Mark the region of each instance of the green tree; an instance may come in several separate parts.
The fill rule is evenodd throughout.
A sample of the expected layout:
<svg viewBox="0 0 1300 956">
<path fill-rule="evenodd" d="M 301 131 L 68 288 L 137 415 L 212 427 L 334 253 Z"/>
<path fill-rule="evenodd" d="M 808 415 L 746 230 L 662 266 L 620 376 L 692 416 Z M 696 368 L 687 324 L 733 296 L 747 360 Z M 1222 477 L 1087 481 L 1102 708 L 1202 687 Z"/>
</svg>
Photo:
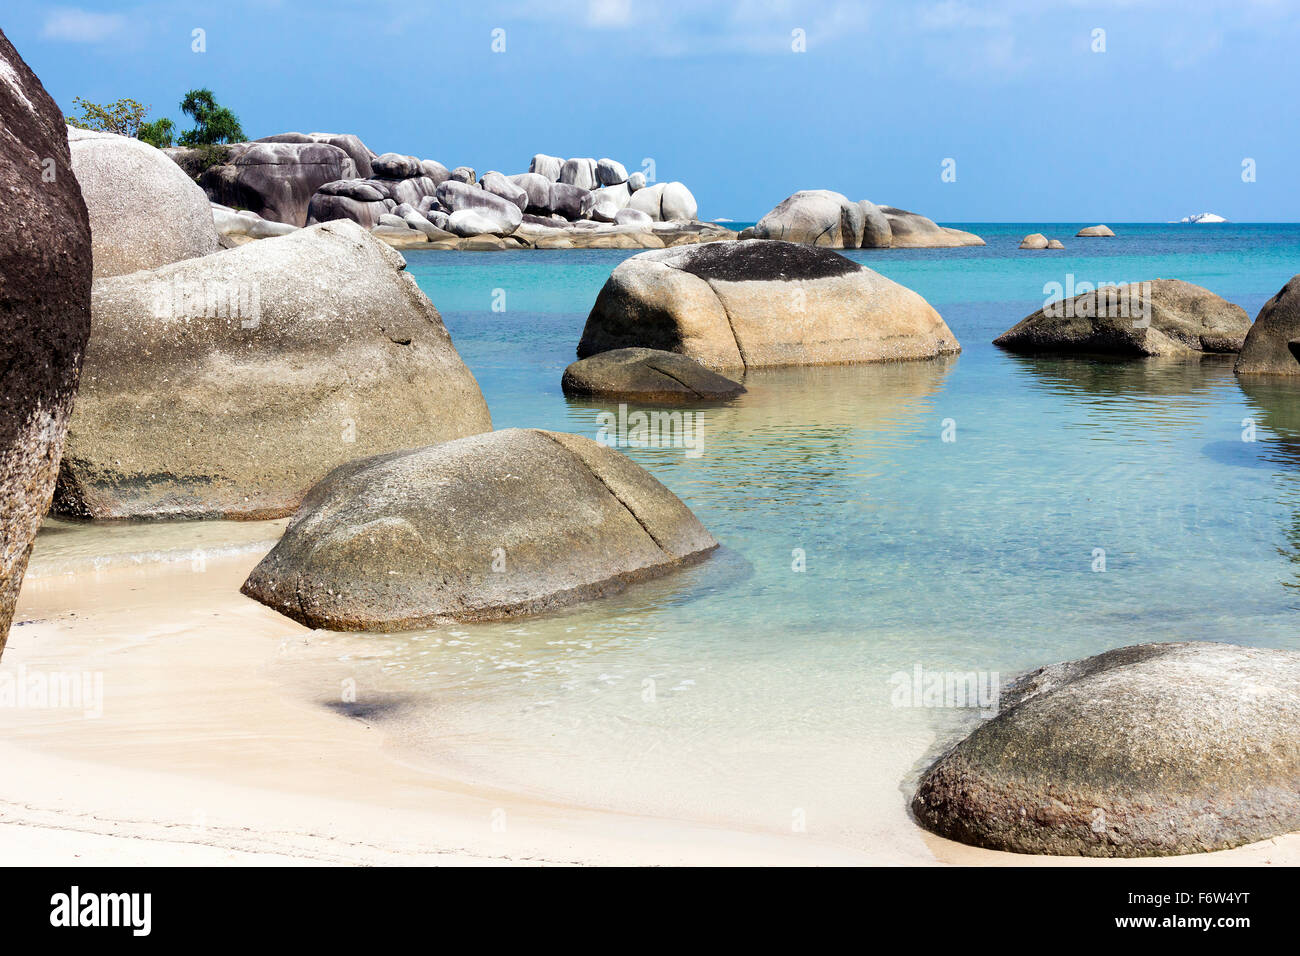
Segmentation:
<svg viewBox="0 0 1300 956">
<path fill-rule="evenodd" d="M 189 90 L 180 106 L 182 111 L 194 119 L 196 127 L 180 134 L 179 143 L 184 146 L 202 146 L 240 142 L 246 138 L 237 118 L 230 109 L 217 104 L 212 92 L 207 89 Z"/>
<path fill-rule="evenodd" d="M 145 122 L 140 125 L 137 132 L 137 137 L 141 140 L 160 149 L 172 146 L 174 141 L 174 124 L 170 119 L 163 117 L 151 122 Z"/>
<path fill-rule="evenodd" d="M 109 132 L 121 135 L 135 137 L 142 126 L 147 125 L 145 119 L 150 108 L 128 97 L 106 105 L 95 104 L 76 96 L 73 103 L 83 111 L 81 117 L 66 117 L 67 124 L 78 128 Z"/>
</svg>

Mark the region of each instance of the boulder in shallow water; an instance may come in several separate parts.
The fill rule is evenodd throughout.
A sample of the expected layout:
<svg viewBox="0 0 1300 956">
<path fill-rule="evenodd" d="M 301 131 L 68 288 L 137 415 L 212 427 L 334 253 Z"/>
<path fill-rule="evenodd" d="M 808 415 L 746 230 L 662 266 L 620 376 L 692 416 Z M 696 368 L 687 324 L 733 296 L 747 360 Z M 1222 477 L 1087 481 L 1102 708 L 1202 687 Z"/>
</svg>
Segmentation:
<svg viewBox="0 0 1300 956">
<path fill-rule="evenodd" d="M 861 206 L 839 193 L 828 190 L 801 190 L 788 197 L 755 224 L 753 236 L 758 239 L 776 240 L 834 248 L 858 248 L 861 240 L 866 212 Z"/>
<path fill-rule="evenodd" d="M 1201 287 L 1178 280 L 1156 280 L 1106 287 L 1049 303 L 994 340 L 994 344 L 1016 353 L 1072 353 L 1146 357 L 1162 356 L 1195 357 L 1205 353 L 1231 353 L 1239 351 L 1250 327 L 1249 316 L 1239 307 Z"/>
<path fill-rule="evenodd" d="M 621 262 L 604 285 L 587 320 L 577 354 L 581 358 L 617 348 L 641 347 L 680 352 L 715 370 L 810 364 L 833 364 L 930 358 L 961 351 L 955 337 L 936 311 L 916 293 L 855 262 L 828 250 L 771 239 L 693 245 L 642 253 Z"/>
<path fill-rule="evenodd" d="M 1236 373 L 1244 375 L 1263 374 L 1293 376 L 1300 375 L 1300 352 L 1296 343 L 1300 340 L 1300 274 L 1292 278 L 1279 292 L 1264 305 L 1246 336 L 1235 367 Z"/>
<path fill-rule="evenodd" d="M 984 240 L 975 234 L 949 227 L 940 226 L 926 217 L 894 207 L 879 207 L 890 223 L 891 233 L 891 246 L 895 248 L 943 248 L 986 245 Z"/>
<path fill-rule="evenodd" d="M 0 654 L 4 648 L 31 547 L 51 499 L 90 324 L 90 292 L 92 277 L 92 238 L 86 205 L 73 172 L 67 129 L 58 107 L 4 35 L 0 34 L 0 114 L 4 120 L 4 135 L 0 137 L 0 180 L 5 188 L 4 213 L 0 218 L 0 398 L 0 579 Z"/>
<path fill-rule="evenodd" d="M 1224 849 L 1300 830 L 1300 653 L 1209 643 L 1142 644 L 1040 669 L 1020 679 L 1004 694 L 1001 712 L 944 754 L 924 775 L 911 806 L 920 825 L 950 839 L 988 848 L 1025 853 L 1110 857 L 1166 856 Z"/>
<path fill-rule="evenodd" d="M 859 243 L 859 248 L 888 248 L 892 246 L 892 230 L 888 219 L 879 206 L 868 200 L 860 200 L 857 204 L 862 211 L 863 219 L 862 232 Z"/>
<path fill-rule="evenodd" d="M 1025 236 L 1018 247 L 1023 250 L 1043 250 L 1048 248 L 1049 242 L 1047 238 L 1041 233 L 1036 233 Z"/>
<path fill-rule="evenodd" d="M 1063 243 L 1057 239 L 1050 239 L 1047 244 L 1046 248 L 1050 250 L 1060 250 L 1065 248 Z"/>
<path fill-rule="evenodd" d="M 510 428 L 443 444 L 352 461 L 337 468 L 311 490 L 278 544 L 249 575 L 242 592 L 311 628 L 390 631 L 465 621 L 501 619 L 540 612 L 617 592 L 634 582 L 658 576 L 712 551 L 718 543 L 680 500 L 642 468 L 612 449 L 577 435 Z"/>
<path fill-rule="evenodd" d="M 1107 226 L 1102 224 L 1081 228 L 1075 237 L 1094 238 L 1115 237 L 1114 232 Z"/>
<path fill-rule="evenodd" d="M 220 248 L 207 195 L 163 152 L 134 138 L 67 127 L 73 169 L 87 208 L 91 227 L 95 278 L 118 275 L 212 253 Z"/>
<path fill-rule="evenodd" d="M 449 440 L 492 427 L 479 386 L 456 352 L 439 315 L 408 273 L 401 256 L 352 222 L 343 219 L 153 270 L 96 281 L 93 293 L 93 327 L 55 499 L 56 512 L 87 518 L 264 518 L 291 513 L 307 490 L 331 468 L 354 457 Z M 423 243 L 423 234 L 404 229 Z"/>
<path fill-rule="evenodd" d="M 561 384 L 565 395 L 588 398 L 606 398 L 655 403 L 670 403 L 712 401 L 729 399 L 745 392 L 744 386 L 705 367 L 687 356 L 678 353 L 646 348 L 626 348 L 602 352 L 573 363 L 564 371 Z"/>
</svg>

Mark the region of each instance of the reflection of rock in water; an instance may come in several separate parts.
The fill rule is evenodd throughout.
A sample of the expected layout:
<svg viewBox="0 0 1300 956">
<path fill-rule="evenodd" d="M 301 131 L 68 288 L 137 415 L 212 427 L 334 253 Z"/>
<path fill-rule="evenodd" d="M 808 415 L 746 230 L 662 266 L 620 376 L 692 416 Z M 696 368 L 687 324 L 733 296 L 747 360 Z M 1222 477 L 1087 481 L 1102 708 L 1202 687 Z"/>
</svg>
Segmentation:
<svg viewBox="0 0 1300 956">
<path fill-rule="evenodd" d="M 1208 356 L 1197 362 L 1155 358 L 1134 361 L 1130 359 L 1084 358 L 1009 355 L 1008 359 L 1017 370 L 1028 373 L 1033 384 L 1058 393 L 1079 392 L 1111 398 L 1139 395 L 1192 395 L 1227 386 L 1234 381 L 1231 356 Z"/>
<path fill-rule="evenodd" d="M 1283 529 L 1287 545 L 1278 550 L 1297 566 L 1295 581 L 1285 582 L 1289 588 L 1300 590 L 1300 475 L 1291 470 L 1300 468 L 1300 383 L 1294 379 L 1263 376 L 1243 376 L 1238 378 L 1238 383 L 1249 405 L 1259 412 L 1258 424 L 1273 437 L 1258 436 L 1257 441 L 1265 446 L 1261 456 L 1289 469 L 1281 479 L 1288 483 L 1284 493 L 1295 503 L 1289 526 Z"/>
</svg>

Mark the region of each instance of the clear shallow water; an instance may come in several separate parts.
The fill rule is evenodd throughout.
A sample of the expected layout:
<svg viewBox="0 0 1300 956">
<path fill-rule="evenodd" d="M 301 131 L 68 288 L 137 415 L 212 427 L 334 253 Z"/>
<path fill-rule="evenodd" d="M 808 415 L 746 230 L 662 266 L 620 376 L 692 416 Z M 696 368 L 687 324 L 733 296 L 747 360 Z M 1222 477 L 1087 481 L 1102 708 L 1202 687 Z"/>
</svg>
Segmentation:
<svg viewBox="0 0 1300 956">
<path fill-rule="evenodd" d="M 1120 226 L 1114 240 L 1073 240 L 1079 224 L 965 224 L 990 242 L 975 249 L 849 252 L 850 256 L 919 291 L 941 311 L 964 348 L 949 362 L 768 371 L 747 377 L 748 393 L 729 405 L 704 408 L 705 445 L 698 458 L 674 448 L 623 449 L 684 499 L 724 545 L 709 561 L 610 599 L 547 617 L 395 635 L 312 635 L 314 651 L 329 664 L 318 685 L 335 693 L 342 674 L 395 705 L 378 711 L 404 746 L 476 779 L 593 805 L 734 821 L 784 831 L 805 820 L 808 833 L 895 855 L 921 853 L 904 807 L 928 759 L 978 718 L 978 710 L 896 707 L 894 676 L 915 670 L 1001 675 L 1145 640 L 1216 640 L 1300 649 L 1300 393 L 1287 384 L 1237 383 L 1229 362 L 1128 363 L 1014 357 L 989 345 L 992 338 L 1041 305 L 1046 282 L 1179 278 L 1205 285 L 1254 313 L 1300 266 L 1300 226 Z M 595 437 L 601 404 L 566 401 L 558 387 L 592 301 L 610 270 L 631 252 L 594 250 L 536 253 L 407 253 L 410 270 L 438 307 L 488 400 L 496 427 L 541 426 Z M 1065 252 L 1019 252 L 1019 238 L 1035 230 L 1065 240 Z M 1244 419 L 1256 422 L 1256 442 L 1242 442 Z"/>
</svg>

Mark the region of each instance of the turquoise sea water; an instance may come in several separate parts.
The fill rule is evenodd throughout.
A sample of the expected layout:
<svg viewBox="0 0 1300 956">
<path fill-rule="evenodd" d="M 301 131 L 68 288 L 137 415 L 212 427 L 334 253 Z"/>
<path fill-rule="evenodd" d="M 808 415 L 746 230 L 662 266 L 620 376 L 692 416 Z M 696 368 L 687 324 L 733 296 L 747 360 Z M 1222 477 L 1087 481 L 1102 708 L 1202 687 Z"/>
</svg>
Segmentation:
<svg viewBox="0 0 1300 956">
<path fill-rule="evenodd" d="M 486 778 L 590 803 L 647 811 L 736 818 L 779 829 L 804 810 L 810 831 L 866 846 L 904 839 L 906 797 L 924 762 L 974 718 L 976 712 L 897 707 L 895 675 L 923 670 L 1000 675 L 1141 641 L 1212 640 L 1300 648 L 1300 406 L 1294 384 L 1238 383 L 1228 362 L 1119 362 L 1010 356 L 989 342 L 1043 302 L 1045 283 L 1177 278 L 1201 284 L 1242 306 L 1252 316 L 1300 267 L 1300 225 L 1121 225 L 1114 240 L 1074 239 L 1080 224 L 969 224 L 989 245 L 970 249 L 851 251 L 847 255 L 920 292 L 940 311 L 964 347 L 950 362 L 769 371 L 748 375 L 748 393 L 729 405 L 702 409 L 706 446 L 697 458 L 678 448 L 623 449 L 684 499 L 724 546 L 707 562 L 619 597 L 548 618 L 385 637 L 386 670 L 402 676 L 428 705 L 403 731 L 413 744 Z M 409 269 L 442 312 L 455 344 L 483 387 L 496 427 L 541 426 L 595 437 L 601 404 L 567 401 L 558 387 L 595 296 L 611 269 L 632 252 L 593 250 L 537 253 L 407 253 Z M 1019 238 L 1035 230 L 1064 240 L 1062 252 L 1019 252 Z"/>
</svg>

